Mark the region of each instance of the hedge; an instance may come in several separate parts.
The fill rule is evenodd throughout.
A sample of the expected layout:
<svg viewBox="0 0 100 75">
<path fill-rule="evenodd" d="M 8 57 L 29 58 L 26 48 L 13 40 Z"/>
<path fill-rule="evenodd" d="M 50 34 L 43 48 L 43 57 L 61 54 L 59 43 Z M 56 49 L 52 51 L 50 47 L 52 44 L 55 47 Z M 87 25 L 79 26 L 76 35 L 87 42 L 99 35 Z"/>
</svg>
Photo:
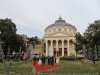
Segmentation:
<svg viewBox="0 0 100 75">
<path fill-rule="evenodd" d="M 83 57 L 74 57 L 76 58 L 68 57 L 61 57 L 60 60 L 80 60 L 85 58 Z"/>
</svg>

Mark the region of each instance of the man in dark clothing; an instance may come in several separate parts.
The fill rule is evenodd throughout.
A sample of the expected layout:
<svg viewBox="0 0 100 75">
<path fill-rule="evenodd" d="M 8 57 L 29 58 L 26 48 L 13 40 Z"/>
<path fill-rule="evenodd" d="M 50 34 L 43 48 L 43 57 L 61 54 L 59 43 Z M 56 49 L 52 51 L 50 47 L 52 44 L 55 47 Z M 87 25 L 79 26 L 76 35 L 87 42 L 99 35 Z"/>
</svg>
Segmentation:
<svg viewBox="0 0 100 75">
<path fill-rule="evenodd" d="M 42 60 L 41 58 L 42 62 L 42 65 L 45 65 L 45 56 L 42 56 Z"/>
<path fill-rule="evenodd" d="M 50 65 L 50 61 L 51 59 L 48 55 L 48 65 Z"/>
<path fill-rule="evenodd" d="M 51 60 L 51 65 L 54 65 L 54 59 L 52 55 Z"/>
</svg>

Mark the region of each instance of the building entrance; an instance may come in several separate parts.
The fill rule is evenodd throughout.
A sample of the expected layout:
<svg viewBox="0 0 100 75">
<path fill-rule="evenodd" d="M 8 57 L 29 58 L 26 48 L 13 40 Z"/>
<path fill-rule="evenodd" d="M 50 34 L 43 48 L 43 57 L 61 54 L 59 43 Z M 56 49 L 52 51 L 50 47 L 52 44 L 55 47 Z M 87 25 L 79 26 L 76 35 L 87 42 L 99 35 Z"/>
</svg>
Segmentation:
<svg viewBox="0 0 100 75">
<path fill-rule="evenodd" d="M 64 56 L 67 56 L 67 48 L 64 48 Z"/>
</svg>

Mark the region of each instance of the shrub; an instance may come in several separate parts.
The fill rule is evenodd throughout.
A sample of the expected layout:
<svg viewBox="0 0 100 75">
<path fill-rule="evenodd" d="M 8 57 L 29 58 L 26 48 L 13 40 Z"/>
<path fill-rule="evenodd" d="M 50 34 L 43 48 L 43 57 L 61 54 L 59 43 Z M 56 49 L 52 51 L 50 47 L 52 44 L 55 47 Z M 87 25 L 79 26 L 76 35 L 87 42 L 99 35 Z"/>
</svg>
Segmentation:
<svg viewBox="0 0 100 75">
<path fill-rule="evenodd" d="M 71 58 L 73 57 L 61 57 L 60 60 L 80 60 L 85 58 L 82 57 L 76 57 L 73 59 Z"/>
</svg>

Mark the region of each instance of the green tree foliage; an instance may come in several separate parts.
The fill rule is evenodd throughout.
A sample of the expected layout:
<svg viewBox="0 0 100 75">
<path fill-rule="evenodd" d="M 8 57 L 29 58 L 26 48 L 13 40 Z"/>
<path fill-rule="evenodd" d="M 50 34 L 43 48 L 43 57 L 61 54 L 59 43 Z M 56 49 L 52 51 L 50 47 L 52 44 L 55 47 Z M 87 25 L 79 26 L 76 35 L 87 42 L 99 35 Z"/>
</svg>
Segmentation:
<svg viewBox="0 0 100 75">
<path fill-rule="evenodd" d="M 2 40 L 3 44 L 2 43 L 4 53 L 7 54 L 8 50 L 8 48 L 9 46 L 11 50 L 10 53 L 12 53 L 12 51 L 15 51 L 13 50 L 18 51 L 19 51 L 19 47 L 23 45 L 22 37 L 16 34 L 17 28 L 16 30 L 16 25 L 10 20 L 12 19 L 6 19 L 8 18 L 4 19 L 0 19 L 0 30 L 1 34 L 0 35 L 0 39 Z"/>
<path fill-rule="evenodd" d="M 74 42 L 76 53 L 77 56 L 77 52 L 80 50 L 82 50 L 82 46 L 81 48 L 82 44 L 82 35 L 78 32 L 75 34 L 76 40 L 75 44 Z"/>
<path fill-rule="evenodd" d="M 77 32 L 75 36 L 76 38 L 76 42 L 74 43 L 75 47 L 76 53 L 80 50 L 82 50 L 82 45 L 85 44 L 86 46 L 87 43 L 86 38 L 79 33 L 81 32 Z"/>
<path fill-rule="evenodd" d="M 32 37 L 28 38 L 30 44 L 31 43 L 32 43 L 34 47 L 35 44 L 40 44 L 39 38 L 36 36 L 34 37 Z"/>
<path fill-rule="evenodd" d="M 22 51 L 25 51 L 25 44 L 22 36 L 21 36 L 17 34 L 15 36 L 14 35 L 12 39 L 14 40 L 11 40 L 15 42 L 12 42 L 13 46 L 13 48 L 11 49 L 13 49 L 17 52 L 19 52 L 20 46 L 22 49 Z"/>
<path fill-rule="evenodd" d="M 84 36 L 82 36 L 78 31 L 75 36 L 76 36 L 76 39 L 78 43 L 82 44 L 86 44 L 87 42 Z"/>
<path fill-rule="evenodd" d="M 100 20 L 95 20 L 97 21 L 93 21 L 95 22 L 90 24 L 89 25 L 84 33 L 85 38 L 88 39 L 88 44 L 89 42 L 90 46 L 92 46 L 96 44 L 100 44 Z"/>
</svg>

